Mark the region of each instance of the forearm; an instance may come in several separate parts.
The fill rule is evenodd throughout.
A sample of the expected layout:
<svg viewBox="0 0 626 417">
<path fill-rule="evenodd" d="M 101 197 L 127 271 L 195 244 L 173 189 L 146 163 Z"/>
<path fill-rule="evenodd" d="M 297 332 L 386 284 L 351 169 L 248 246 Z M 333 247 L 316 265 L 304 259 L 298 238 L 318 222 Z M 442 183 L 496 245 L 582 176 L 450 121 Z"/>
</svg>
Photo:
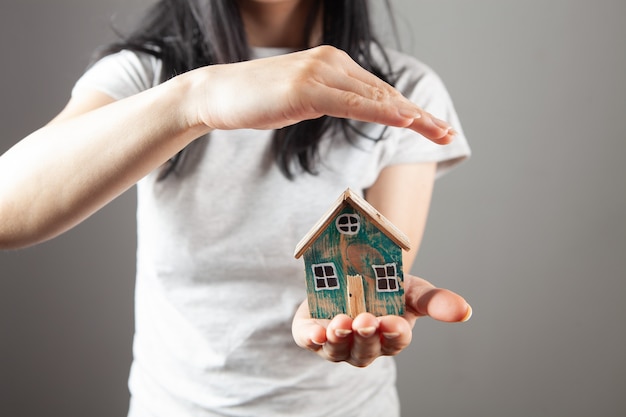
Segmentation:
<svg viewBox="0 0 626 417">
<path fill-rule="evenodd" d="M 0 248 L 24 246 L 52 237 L 75 225 L 121 193 L 199 136 L 211 129 L 273 129 L 325 115 L 412 129 L 437 143 L 448 143 L 454 134 L 447 124 L 434 118 L 403 97 L 389 85 L 359 66 L 344 53 L 327 46 L 276 57 L 225 65 L 215 65 L 188 72 L 164 84 L 125 100 L 104 106 L 87 99 L 63 112 L 54 122 L 31 135 L 0 158 Z"/>
<path fill-rule="evenodd" d="M 207 132 L 207 127 L 191 126 L 182 104 L 190 86 L 185 81 L 175 80 L 124 100 L 118 101 L 85 113 L 55 121 L 30 135 L 0 157 L 0 248 L 13 248 L 31 245 L 58 235 L 80 222 L 129 188 L 145 175 L 159 166 L 197 137 Z"/>
<path fill-rule="evenodd" d="M 407 235 L 411 244 L 411 250 L 403 252 L 403 264 L 405 271 L 409 272 L 417 255 L 425 228 L 433 190 L 437 163 L 432 162 L 389 166 L 384 169 L 377 180 L 366 192 L 365 197 L 372 205 L 396 226 Z"/>
</svg>

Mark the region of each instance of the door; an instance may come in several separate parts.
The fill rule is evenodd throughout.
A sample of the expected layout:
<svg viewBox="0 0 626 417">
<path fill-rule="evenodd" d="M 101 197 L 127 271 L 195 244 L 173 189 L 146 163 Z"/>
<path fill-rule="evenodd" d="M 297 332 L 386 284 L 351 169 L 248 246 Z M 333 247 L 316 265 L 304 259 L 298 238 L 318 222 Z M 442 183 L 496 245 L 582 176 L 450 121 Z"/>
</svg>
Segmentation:
<svg viewBox="0 0 626 417">
<path fill-rule="evenodd" d="M 348 275 L 347 278 L 348 312 L 347 313 L 351 318 L 355 318 L 360 313 L 366 312 L 366 308 L 363 285 L 363 280 L 361 275 Z"/>
</svg>

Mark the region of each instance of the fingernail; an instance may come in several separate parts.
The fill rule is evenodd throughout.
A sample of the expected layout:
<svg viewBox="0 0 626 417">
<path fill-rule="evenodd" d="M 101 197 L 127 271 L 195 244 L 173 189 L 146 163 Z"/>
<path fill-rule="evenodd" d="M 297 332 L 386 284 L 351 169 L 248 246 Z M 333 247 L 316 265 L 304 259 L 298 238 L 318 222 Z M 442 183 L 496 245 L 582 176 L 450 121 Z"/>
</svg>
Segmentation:
<svg viewBox="0 0 626 417">
<path fill-rule="evenodd" d="M 450 125 L 446 122 L 433 116 L 431 116 L 431 118 L 434 124 L 443 129 L 451 130 L 452 129 Z"/>
<path fill-rule="evenodd" d="M 370 337 L 374 335 L 376 331 L 376 327 L 365 327 L 367 328 L 358 329 L 357 331 L 359 335 L 366 338 Z"/>
<path fill-rule="evenodd" d="M 316 341 L 313 339 L 311 339 L 311 342 L 316 345 L 318 346 L 322 346 L 326 343 L 323 342 L 320 342 Z"/>
<path fill-rule="evenodd" d="M 394 339 L 400 336 L 400 333 L 396 332 L 383 332 L 383 336 L 387 339 Z"/>
<path fill-rule="evenodd" d="M 466 314 L 464 318 L 460 321 L 462 322 L 466 322 L 469 321 L 472 316 L 473 312 L 472 307 L 469 305 L 468 304 L 468 309 Z"/>
<path fill-rule="evenodd" d="M 352 330 L 346 329 L 336 329 L 335 331 L 335 335 L 338 337 L 342 338 L 346 337 L 352 333 Z"/>
</svg>

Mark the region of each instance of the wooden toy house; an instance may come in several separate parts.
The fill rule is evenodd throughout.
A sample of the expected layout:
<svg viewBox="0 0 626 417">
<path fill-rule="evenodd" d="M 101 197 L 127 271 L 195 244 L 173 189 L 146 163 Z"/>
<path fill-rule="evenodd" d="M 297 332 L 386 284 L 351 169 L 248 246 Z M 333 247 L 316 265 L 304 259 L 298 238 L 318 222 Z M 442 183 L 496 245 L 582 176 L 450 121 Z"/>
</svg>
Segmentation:
<svg viewBox="0 0 626 417">
<path fill-rule="evenodd" d="M 296 246 L 294 257 L 304 257 L 308 302 L 312 318 L 330 319 L 338 314 L 347 314 L 354 318 L 360 313 L 366 311 L 378 316 L 393 314 L 404 315 L 404 284 L 402 264 L 402 250 L 409 250 L 409 242 L 406 236 L 366 201 L 348 188 L 329 210 Z"/>
</svg>

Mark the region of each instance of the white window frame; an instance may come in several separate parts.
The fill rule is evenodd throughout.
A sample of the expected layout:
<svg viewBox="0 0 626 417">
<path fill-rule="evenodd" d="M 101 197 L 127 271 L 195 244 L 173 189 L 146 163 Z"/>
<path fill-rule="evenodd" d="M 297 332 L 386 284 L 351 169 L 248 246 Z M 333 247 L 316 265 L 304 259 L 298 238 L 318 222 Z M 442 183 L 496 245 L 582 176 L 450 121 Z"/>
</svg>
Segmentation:
<svg viewBox="0 0 626 417">
<path fill-rule="evenodd" d="M 315 264 L 311 265 L 313 276 L 315 289 L 316 291 L 335 290 L 340 288 L 338 275 L 337 274 L 337 270 L 334 263 L 330 262 Z M 321 277 L 316 274 L 316 268 L 322 268 L 323 274 Z M 331 286 L 331 281 L 328 280 L 334 280 L 336 284 Z M 320 281 L 324 282 L 324 286 L 319 286 Z M 331 268 L 331 272 L 329 275 L 327 268 Z"/>
<path fill-rule="evenodd" d="M 374 271 L 374 275 L 376 279 L 376 292 L 398 292 L 400 289 L 400 284 L 398 278 L 398 269 L 396 263 L 388 263 L 383 265 L 371 265 Z M 379 284 L 382 281 L 386 282 L 386 288 L 381 289 Z M 379 275 L 378 269 L 382 268 L 385 275 Z M 389 268 L 393 267 L 393 274 L 389 275 Z M 391 288 L 393 282 L 394 289 Z"/>
<path fill-rule="evenodd" d="M 338 215 L 335 221 L 335 225 L 337 229 L 341 234 L 348 235 L 356 235 L 360 230 L 361 224 L 361 220 L 360 216 L 356 213 L 345 213 Z M 340 219 L 348 218 L 348 223 L 344 224 L 340 224 Z M 343 228 L 347 228 L 350 230 L 341 229 Z"/>
</svg>

